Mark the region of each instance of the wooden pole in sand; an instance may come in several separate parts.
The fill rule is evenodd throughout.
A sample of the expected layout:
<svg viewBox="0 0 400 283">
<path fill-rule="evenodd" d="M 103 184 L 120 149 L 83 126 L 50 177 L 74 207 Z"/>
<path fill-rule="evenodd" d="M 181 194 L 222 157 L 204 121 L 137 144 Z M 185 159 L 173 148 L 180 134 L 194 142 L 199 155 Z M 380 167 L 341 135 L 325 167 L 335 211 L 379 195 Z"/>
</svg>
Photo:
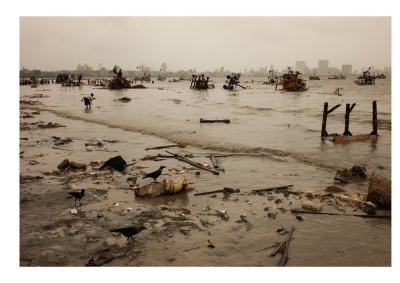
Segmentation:
<svg viewBox="0 0 400 283">
<path fill-rule="evenodd" d="M 373 101 L 373 122 L 372 120 L 373 127 L 373 131 L 370 133 L 373 135 L 378 135 L 377 128 L 378 128 L 377 111 L 377 102 L 375 101 Z"/>
<path fill-rule="evenodd" d="M 350 136 L 353 134 L 349 131 L 349 126 L 350 114 L 354 107 L 355 107 L 356 103 L 353 103 L 351 107 L 350 108 L 350 104 L 347 103 L 346 106 L 345 123 L 345 130 L 343 134 L 343 135 Z"/>
<path fill-rule="evenodd" d="M 328 136 L 328 134 L 326 130 L 326 126 L 328 114 L 335 110 L 336 109 L 340 106 L 342 105 L 340 104 L 339 104 L 333 107 L 332 109 L 328 110 L 328 102 L 326 102 L 324 103 L 323 118 L 322 124 L 321 137 L 323 138 Z"/>
</svg>

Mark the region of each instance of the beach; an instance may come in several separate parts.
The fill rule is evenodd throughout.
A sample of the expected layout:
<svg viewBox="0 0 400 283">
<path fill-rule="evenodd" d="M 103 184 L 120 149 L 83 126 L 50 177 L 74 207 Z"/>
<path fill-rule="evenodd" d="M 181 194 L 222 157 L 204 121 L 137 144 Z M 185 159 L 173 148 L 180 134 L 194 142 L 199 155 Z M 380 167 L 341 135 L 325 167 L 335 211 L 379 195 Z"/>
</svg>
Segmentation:
<svg viewBox="0 0 400 283">
<path fill-rule="evenodd" d="M 340 81 L 308 81 L 309 91 L 299 93 L 287 93 L 276 91 L 273 85 L 263 85 L 260 78 L 243 78 L 242 83 L 248 88 L 229 91 L 222 89 L 223 79 L 217 77 L 214 89 L 199 91 L 189 89 L 190 81 L 144 83 L 146 89 L 111 90 L 92 86 L 64 87 L 58 84 L 40 85 L 36 88 L 20 85 L 20 266 L 84 266 L 94 261 L 105 266 L 276 266 L 280 256 L 269 256 L 288 235 L 280 232 L 294 229 L 287 266 L 391 266 L 391 218 L 372 218 L 349 216 L 364 213 L 354 205 L 334 206 L 329 201 L 344 193 L 350 196 L 368 193 L 368 179 L 345 183 L 334 180 L 337 171 L 357 165 L 364 166 L 369 178 L 372 173 L 391 179 L 391 86 L 389 80 L 378 80 L 374 86 L 356 86 L 351 79 Z M 372 131 L 372 101 L 378 101 L 378 142 L 364 141 L 339 144 L 320 139 L 323 105 L 327 101 L 330 108 L 338 104 L 342 105 L 328 116 L 328 134 L 343 133 L 345 103 L 357 103 L 350 118 L 350 129 L 353 134 L 366 134 Z M 183 176 L 189 181 L 188 191 L 176 194 L 140 198 L 134 194 L 135 185 L 141 187 L 150 183 L 153 179 L 142 179 L 143 174 L 157 169 L 162 165 L 166 167 L 157 181 Z M 166 151 L 188 156 L 190 160 L 212 166 L 210 154 L 218 157 L 225 170 L 216 175 L 170 157 L 148 158 L 148 156 L 167 155 Z M 142 221 L 149 227 L 135 236 L 131 243 L 124 237 L 108 230 L 128 226 Z M 97 169 L 99 164 L 120 154 L 130 166 L 123 172 Z M 291 209 L 301 208 L 304 200 L 323 205 L 323 212 L 347 215 L 291 214 Z M 56 167 L 65 159 L 87 165 L 87 170 L 63 171 Z M 85 111 L 81 98 L 93 92 L 95 98 L 91 111 Z M 226 188 L 240 189 L 237 193 L 228 194 L 218 193 L 197 196 L 194 194 Z M 76 207 L 68 192 L 85 189 L 85 195 Z M 258 194 L 251 190 L 291 185 L 290 189 Z M 230 123 L 200 124 L 200 119 L 230 119 Z M 334 186 L 344 190 L 328 197 L 326 188 Z M 145 149 L 167 145 L 180 145 L 172 148 L 150 150 Z M 336 88 L 343 88 L 342 95 L 332 94 Z M 126 104 L 118 100 L 124 97 L 131 98 Z M 69 142 L 59 143 L 68 138 Z"/>
</svg>

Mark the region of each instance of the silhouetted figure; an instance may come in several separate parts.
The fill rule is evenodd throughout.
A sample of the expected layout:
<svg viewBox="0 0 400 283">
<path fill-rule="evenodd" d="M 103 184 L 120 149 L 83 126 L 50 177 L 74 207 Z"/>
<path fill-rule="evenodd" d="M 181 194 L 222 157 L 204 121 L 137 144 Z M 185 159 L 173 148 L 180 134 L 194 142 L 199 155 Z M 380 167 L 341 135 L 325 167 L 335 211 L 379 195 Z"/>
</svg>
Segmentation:
<svg viewBox="0 0 400 283">
<path fill-rule="evenodd" d="M 123 228 L 111 229 L 108 231 L 112 232 L 116 232 L 120 233 L 126 237 L 127 237 L 127 241 L 135 235 L 139 233 L 145 229 L 147 228 L 142 225 L 138 226 L 135 226 Z"/>
<path fill-rule="evenodd" d="M 74 198 L 75 196 L 75 207 L 76 205 L 76 201 L 79 200 L 79 204 L 81 204 L 81 199 L 84 195 L 85 191 L 85 189 L 83 189 L 79 192 L 80 191 L 68 192 L 68 194 L 73 196 Z"/>
<path fill-rule="evenodd" d="M 163 168 L 167 168 L 164 166 L 159 166 L 161 167 L 157 170 L 153 172 L 147 174 L 141 179 L 148 178 L 153 178 L 155 183 L 156 181 L 156 179 L 161 175 Z"/>
</svg>

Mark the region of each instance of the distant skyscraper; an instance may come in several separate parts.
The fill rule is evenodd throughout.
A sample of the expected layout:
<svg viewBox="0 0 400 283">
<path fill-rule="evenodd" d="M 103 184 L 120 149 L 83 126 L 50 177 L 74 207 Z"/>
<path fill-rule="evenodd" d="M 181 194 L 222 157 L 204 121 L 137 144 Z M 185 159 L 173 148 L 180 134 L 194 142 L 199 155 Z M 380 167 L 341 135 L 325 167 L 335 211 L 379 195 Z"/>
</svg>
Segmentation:
<svg viewBox="0 0 400 283">
<path fill-rule="evenodd" d="M 348 76 L 352 74 L 352 65 L 348 64 L 344 64 L 343 66 L 342 64 L 342 71 L 341 71 L 344 76 Z"/>
<path fill-rule="evenodd" d="M 306 74 L 306 63 L 303 61 L 296 61 L 295 66 L 295 71 L 297 71 L 304 74 L 305 72 Z"/>
<path fill-rule="evenodd" d="M 318 63 L 318 71 L 319 75 L 322 75 L 327 76 L 329 73 L 329 60 L 319 60 Z"/>
<path fill-rule="evenodd" d="M 167 72 L 167 64 L 166 63 L 162 63 L 161 66 L 160 71 L 163 72 Z"/>
</svg>

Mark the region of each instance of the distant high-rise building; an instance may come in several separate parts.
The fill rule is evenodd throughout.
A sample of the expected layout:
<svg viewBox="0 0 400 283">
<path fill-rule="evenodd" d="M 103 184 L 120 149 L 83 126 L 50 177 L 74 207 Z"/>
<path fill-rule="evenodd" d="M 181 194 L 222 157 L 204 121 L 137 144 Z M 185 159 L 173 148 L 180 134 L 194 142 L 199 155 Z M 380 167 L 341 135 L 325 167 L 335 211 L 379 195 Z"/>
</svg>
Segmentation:
<svg viewBox="0 0 400 283">
<path fill-rule="evenodd" d="M 318 63 L 318 71 L 319 75 L 327 76 L 329 73 L 329 60 L 319 60 Z"/>
<path fill-rule="evenodd" d="M 344 64 L 343 66 L 342 64 L 342 71 L 341 71 L 344 76 L 348 76 L 352 74 L 352 65 L 348 64 Z"/>
<path fill-rule="evenodd" d="M 296 61 L 295 66 L 295 71 L 297 71 L 304 74 L 305 72 L 306 74 L 306 65 L 305 61 Z"/>
<path fill-rule="evenodd" d="M 167 65 L 165 62 L 161 64 L 161 66 L 160 71 L 163 72 L 167 72 Z"/>
</svg>

